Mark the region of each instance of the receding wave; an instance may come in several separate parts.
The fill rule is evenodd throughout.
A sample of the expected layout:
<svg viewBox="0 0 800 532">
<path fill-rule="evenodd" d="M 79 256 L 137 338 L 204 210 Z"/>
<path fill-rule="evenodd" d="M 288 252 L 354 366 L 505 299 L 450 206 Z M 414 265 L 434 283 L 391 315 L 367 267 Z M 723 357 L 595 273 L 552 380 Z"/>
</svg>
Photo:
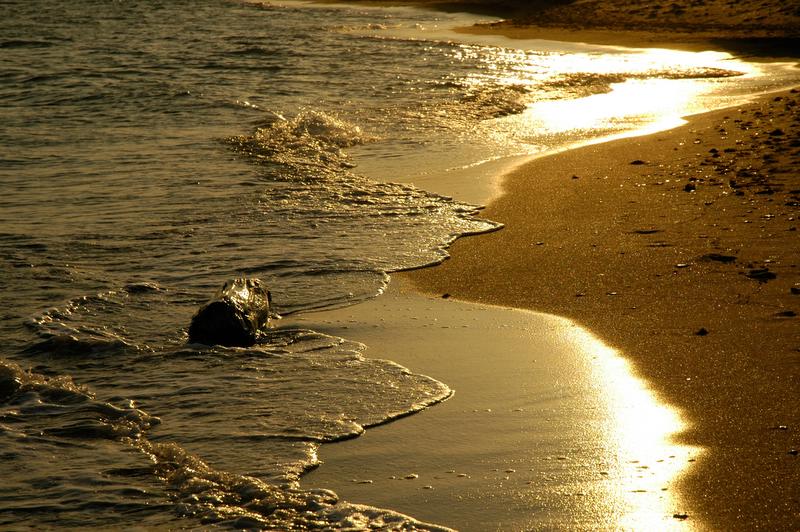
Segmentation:
<svg viewBox="0 0 800 532">
<path fill-rule="evenodd" d="M 112 526 L 115 513 L 143 515 L 145 523 L 164 522 L 167 510 L 176 517 L 240 528 L 294 529 L 367 528 L 387 527 L 405 530 L 444 530 L 392 511 L 340 502 L 334 493 L 324 490 L 302 490 L 297 485 L 298 475 L 314 463 L 288 465 L 302 457 L 314 461 L 318 442 L 353 437 L 369 426 L 406 414 L 448 397 L 451 391 L 433 379 L 415 375 L 393 363 L 362 358 L 357 351 L 363 347 L 310 331 L 283 331 L 268 350 L 242 350 L 176 351 L 151 358 L 134 377 L 124 377 L 124 369 L 131 361 L 121 362 L 115 389 L 137 399 L 117 397 L 110 400 L 97 398 L 87 387 L 75 384 L 70 378 L 25 371 L 15 363 L 0 360 L 0 438 L 5 466 L 25 468 L 33 482 L 25 485 L 16 474 L 11 485 L 27 505 L 14 514 L 16 523 L 38 522 L 82 492 L 80 509 L 104 508 L 90 519 L 93 526 Z M 227 455 L 246 456 L 250 464 L 262 445 L 271 450 L 274 472 L 260 472 L 262 478 L 226 470 L 219 465 L 242 468 Z M 62 460 L 55 464 L 29 458 L 56 448 Z M 186 446 L 208 450 L 215 467 Z M 205 429 L 199 431 L 186 421 L 201 418 L 206 419 Z M 168 413 L 160 419 L 144 411 L 139 405 Z M 58 489 L 60 478 L 69 479 L 70 488 Z M 73 526 L 87 524 L 76 515 L 71 522 Z M 133 456 L 126 449 L 141 450 L 141 457 Z M 209 369 L 219 385 L 209 384 Z M 297 444 L 306 449 L 298 456 Z M 202 444 L 210 436 L 214 444 Z M 352 401 L 364 393 L 364 400 Z M 235 396 L 225 392 L 235 388 Z"/>
<path fill-rule="evenodd" d="M 238 529 L 296 530 L 364 530 L 368 529 L 445 531 L 450 529 L 421 522 L 400 513 L 368 506 L 341 502 L 336 494 L 328 490 L 305 490 L 293 485 L 277 487 L 250 476 L 234 474 L 211 467 L 201 459 L 175 444 L 152 443 L 141 439 L 136 445 L 150 456 L 156 465 L 155 472 L 169 487 L 178 512 L 201 521 Z"/>
</svg>

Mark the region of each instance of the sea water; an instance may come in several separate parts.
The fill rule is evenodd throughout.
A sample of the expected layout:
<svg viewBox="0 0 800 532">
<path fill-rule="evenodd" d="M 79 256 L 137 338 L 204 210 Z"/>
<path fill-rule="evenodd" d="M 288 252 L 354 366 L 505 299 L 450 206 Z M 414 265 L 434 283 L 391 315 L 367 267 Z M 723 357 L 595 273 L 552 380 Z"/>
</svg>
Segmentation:
<svg viewBox="0 0 800 532">
<path fill-rule="evenodd" d="M 386 360 L 363 357 L 363 344 L 313 331 L 275 325 L 263 343 L 248 349 L 187 345 L 186 330 L 193 313 L 229 278 L 242 275 L 262 278 L 270 287 L 277 312 L 284 314 L 355 304 L 381 294 L 391 272 L 441 262 L 455 237 L 499 229 L 497 224 L 476 217 L 482 192 L 489 162 L 544 153 L 633 131 L 792 82 L 797 76 L 785 67 L 749 65 L 720 54 L 680 55 L 542 42 L 522 46 L 456 35 L 447 28 L 476 21 L 476 17 L 411 9 L 206 0 L 165 2 L 22 2 L 4 2 L 0 28 L 0 445 L 0 528 L 191 528 L 211 525 L 244 528 L 438 528 L 390 510 L 349 504 L 327 490 L 300 489 L 297 478 L 319 464 L 315 454 L 322 443 L 356 437 L 366 429 L 430 406 L 450 396 L 448 385 Z M 629 93 L 660 95 L 634 104 Z"/>
</svg>

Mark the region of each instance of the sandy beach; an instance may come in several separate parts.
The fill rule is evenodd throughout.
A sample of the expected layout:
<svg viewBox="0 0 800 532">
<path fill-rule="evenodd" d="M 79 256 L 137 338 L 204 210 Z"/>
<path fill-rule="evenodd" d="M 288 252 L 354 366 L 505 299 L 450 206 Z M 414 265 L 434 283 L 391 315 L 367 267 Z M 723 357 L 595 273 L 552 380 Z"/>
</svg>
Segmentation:
<svg viewBox="0 0 800 532">
<path fill-rule="evenodd" d="M 692 464 L 670 489 L 682 503 L 674 509 L 682 525 L 709 530 L 788 530 L 800 527 L 800 413 L 796 405 L 800 382 L 800 95 L 796 90 L 762 96 L 752 103 L 688 118 L 687 124 L 673 130 L 585 147 L 531 161 L 504 176 L 502 193 L 481 215 L 506 225 L 500 232 L 458 240 L 450 250 L 451 259 L 440 266 L 397 275 L 400 284 L 438 300 L 437 313 L 461 301 L 542 312 L 571 319 L 620 353 L 658 398 L 677 409 L 686 423 L 674 442 L 703 451 L 692 457 Z M 464 32 L 625 46 L 727 51 L 756 61 L 797 57 L 800 14 L 791 2 L 729 4 L 710 0 L 704 2 L 663 4 L 610 2 L 540 3 L 520 9 L 512 2 L 498 8 L 513 16 L 508 21 L 460 29 Z M 346 459 L 352 448 L 336 451 L 319 473 L 326 479 L 351 474 L 385 459 L 386 441 L 369 434 L 360 441 L 344 445 L 365 445 L 355 461 Z M 448 500 L 426 497 L 399 509 L 430 519 L 447 514 Z M 338 485 L 336 489 L 391 505 L 404 491 Z M 455 416 L 447 403 L 404 423 L 424 423 L 425 416 Z M 438 370 L 419 357 L 406 360 L 392 352 L 392 358 L 424 372 Z M 438 366 L 446 380 L 462 373 L 455 362 Z M 494 521 L 493 529 L 526 529 L 522 520 L 503 526 Z M 485 389 L 489 381 L 474 380 L 463 385 Z M 410 438 L 423 433 L 388 427 Z M 668 520 L 653 528 L 640 522 L 636 529 L 661 529 Z M 427 466 L 448 470 L 447 461 Z M 337 467 L 335 475 L 322 472 Z"/>
<path fill-rule="evenodd" d="M 691 426 L 679 440 L 709 450 L 682 481 L 681 489 L 698 515 L 713 529 L 792 529 L 800 522 L 800 502 L 796 490 L 800 476 L 798 457 L 800 417 L 795 404 L 800 382 L 800 325 L 797 315 L 800 298 L 800 237 L 797 233 L 800 193 L 797 169 L 800 162 L 800 94 L 793 92 L 766 96 L 753 104 L 691 118 L 688 125 L 663 133 L 600 144 L 533 161 L 507 176 L 503 196 L 488 207 L 484 215 L 507 225 L 502 232 L 458 241 L 451 250 L 452 259 L 441 266 L 410 274 L 413 284 L 428 293 L 519 308 L 530 308 L 572 318 L 621 351 L 659 395 L 685 413 Z"/>
<path fill-rule="evenodd" d="M 614 529 L 789 530 L 800 522 L 800 504 L 795 490 L 800 476 L 797 397 L 800 360 L 798 212 L 800 193 L 796 170 L 800 155 L 800 92 L 767 95 L 754 103 L 690 118 L 688 124 L 670 131 L 589 146 L 528 162 L 505 177 L 503 193 L 483 214 L 506 225 L 502 231 L 459 240 L 451 249 L 452 258 L 440 266 L 395 275 L 390 292 L 365 305 L 301 317 L 298 324 L 367 343 L 367 356 L 386 357 L 445 381 L 457 391 L 452 399 L 411 418 L 370 430 L 360 438 L 320 449 L 324 465 L 304 480 L 310 485 L 330 488 L 349 500 L 391 507 L 415 517 L 465 530 Z M 619 379 L 585 369 L 607 350 L 631 363 L 632 373 Z M 676 408 L 680 423 L 648 433 L 654 399 L 656 405 Z M 584 331 L 598 342 L 593 349 L 571 340 L 567 331 Z M 634 464 L 634 472 L 607 475 L 609 464 Z M 617 390 L 619 400 L 605 405 L 597 390 Z M 608 423 L 616 409 L 628 423 Z M 630 437 L 629 449 L 612 442 Z M 550 314 L 527 314 L 516 309 L 530 309 Z M 641 387 L 622 384 L 643 378 Z"/>
</svg>

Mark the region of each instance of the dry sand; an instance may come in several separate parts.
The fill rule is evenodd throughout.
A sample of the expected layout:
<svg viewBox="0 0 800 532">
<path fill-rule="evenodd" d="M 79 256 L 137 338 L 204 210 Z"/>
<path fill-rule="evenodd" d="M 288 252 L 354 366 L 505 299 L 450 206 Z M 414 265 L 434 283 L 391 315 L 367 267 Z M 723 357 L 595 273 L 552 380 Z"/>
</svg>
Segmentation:
<svg viewBox="0 0 800 532">
<path fill-rule="evenodd" d="M 800 145 L 800 95 L 795 91 L 766 97 L 753 104 L 692 118 L 688 125 L 663 133 L 586 147 L 531 162 L 506 177 L 505 194 L 486 209 L 484 216 L 507 225 L 501 232 L 457 241 L 446 264 L 409 274 L 416 287 L 432 295 L 448 294 L 461 299 L 543 311 L 572 318 L 620 350 L 657 392 L 685 413 L 692 427 L 681 436 L 681 441 L 708 449 L 681 484 L 695 516 L 716 530 L 795 529 L 800 525 L 800 408 L 800 317 Z"/>
</svg>

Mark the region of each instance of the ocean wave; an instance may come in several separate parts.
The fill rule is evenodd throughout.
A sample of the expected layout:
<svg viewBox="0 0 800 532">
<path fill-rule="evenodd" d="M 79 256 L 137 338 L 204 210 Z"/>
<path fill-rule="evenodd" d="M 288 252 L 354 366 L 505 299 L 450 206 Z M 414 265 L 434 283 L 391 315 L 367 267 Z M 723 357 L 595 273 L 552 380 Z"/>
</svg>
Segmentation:
<svg viewBox="0 0 800 532">
<path fill-rule="evenodd" d="M 481 90 L 471 89 L 461 98 L 460 103 L 473 120 L 484 120 L 503 117 L 522 113 L 527 107 L 530 97 L 528 88 L 520 84 L 513 84 L 509 85 L 488 85 L 480 87 Z"/>
<path fill-rule="evenodd" d="M 349 168 L 353 166 L 348 156 L 342 149 L 366 143 L 376 139 L 372 136 L 368 135 L 357 125 L 327 113 L 315 110 L 306 110 L 289 119 L 278 113 L 269 113 L 252 134 L 229 137 L 224 140 L 236 151 L 253 157 L 256 162 L 269 162 L 293 166 L 315 166 L 320 169 L 329 168 Z"/>
<path fill-rule="evenodd" d="M 178 441 L 190 441 L 195 449 L 203 440 L 179 435 L 185 420 L 176 423 L 176 405 L 184 404 L 183 415 L 188 419 L 198 419 L 185 405 L 222 413 L 218 421 L 205 424 L 209 427 L 222 426 L 235 410 L 247 415 L 234 423 L 234 440 L 215 439 L 204 449 L 239 449 L 248 455 L 255 451 L 259 441 L 271 448 L 280 448 L 288 439 L 279 435 L 263 435 L 263 429 L 251 421 L 260 414 L 256 404 L 269 404 L 268 396 L 251 399 L 256 389 L 269 390 L 265 377 L 281 382 L 298 375 L 301 381 L 331 382 L 320 374 L 304 374 L 299 369 L 309 363 L 317 369 L 326 364 L 345 372 L 333 382 L 353 382 L 354 388 L 342 390 L 350 396 L 364 390 L 352 370 L 360 365 L 380 371 L 368 380 L 384 384 L 396 378 L 417 378 L 401 366 L 361 358 L 353 349 L 357 345 L 308 331 L 282 331 L 270 351 L 211 350 L 203 354 L 189 350 L 169 356 L 184 371 L 183 381 L 176 382 L 175 376 L 161 373 L 167 381 L 181 385 L 181 390 L 169 390 L 140 365 L 137 377 L 172 398 L 175 404 L 155 403 L 170 413 L 163 421 L 137 407 L 133 401 L 118 397 L 111 402 L 99 399 L 86 387 L 75 384 L 70 377 L 47 376 L 26 370 L 12 362 L 0 361 L 0 440 L 7 451 L 4 458 L 15 463 L 31 453 L 48 448 L 62 448 L 63 461 L 56 466 L 35 462 L 26 464 L 29 475 L 54 488 L 47 494 L 51 500 L 64 503 L 77 492 L 77 485 L 95 485 L 94 493 L 81 499 L 82 509 L 103 503 L 105 509 L 142 511 L 149 504 L 163 512 L 169 508 L 178 516 L 202 523 L 238 528 L 280 529 L 389 528 L 400 530 L 446 530 L 392 511 L 341 502 L 332 491 L 299 489 L 296 476 L 275 477 L 275 483 L 213 466 Z M 343 436 L 361 425 L 338 415 L 318 415 L 328 433 Z M 149 503 L 133 503 L 123 493 L 140 491 L 139 484 L 163 481 L 165 490 L 149 497 Z M 39 508 L 25 515 L 32 520 L 55 509 L 44 499 L 37 507 L 38 495 L 22 491 L 29 506 Z M 208 369 L 209 355 L 231 365 L 213 364 L 221 390 L 204 373 L 191 367 L 195 362 Z M 257 388 L 230 381 L 236 368 L 245 373 L 267 370 L 251 381 Z M 384 422 L 397 414 L 388 410 L 367 415 L 363 424 Z M 129 457 L 119 459 L 126 447 L 138 450 L 150 460 L 151 467 Z M 72 478 L 90 454 L 96 466 L 105 465 L 100 471 L 84 471 L 79 477 Z M 417 398 L 410 408 L 421 408 L 432 400 L 442 400 L 425 393 L 426 398 Z M 305 423 L 303 416 L 285 415 L 282 420 L 298 426 Z M 402 394 L 377 393 L 371 397 L 403 401 Z M 246 398 L 247 405 L 224 393 L 232 387 Z M 283 405 L 292 396 L 271 390 L 269 397 L 280 397 Z M 300 395 L 319 397 L 319 389 L 297 390 Z M 321 399 L 336 412 L 346 403 Z M 248 421 L 256 432 L 242 440 Z M 214 407 L 207 397 L 217 397 L 224 403 Z M 203 382 L 194 387 L 187 377 L 196 376 Z M 19 483 L 18 476 L 7 474 L 6 482 Z M 366 410 L 374 409 L 373 401 L 364 401 Z M 158 442 L 149 435 L 158 426 Z M 344 349 L 339 357 L 331 352 L 331 348 Z M 288 409 L 288 413 L 302 412 L 312 404 L 302 409 Z M 407 389 L 395 384 L 390 385 L 394 390 Z M 118 445 L 118 451 L 108 447 L 109 443 Z M 338 418 L 346 423 L 327 423 Z M 163 505 L 167 497 L 173 505 Z M 100 479 L 112 477 L 114 483 Z M 276 375 L 270 374 L 288 365 Z"/>
<path fill-rule="evenodd" d="M 101 437 L 108 439 L 127 437 L 136 437 L 161 421 L 134 407 L 132 403 L 121 406 L 98 400 L 87 387 L 78 385 L 68 376 L 49 376 L 25 370 L 13 362 L 0 360 L 0 404 L 4 409 L 0 422 L 13 421 L 15 427 L 20 427 L 23 421 L 34 429 L 29 433 L 64 437 L 89 438 Z"/>
<path fill-rule="evenodd" d="M 240 529 L 294 530 L 359 530 L 374 529 L 416 531 L 447 531 L 447 528 L 421 522 L 397 512 L 339 501 L 338 496 L 330 490 L 304 490 L 293 484 L 277 487 L 250 476 L 234 474 L 211 467 L 200 458 L 175 444 L 155 443 L 141 439 L 136 445 L 150 456 L 156 465 L 156 473 L 167 485 L 180 513 L 214 525 Z"/>
</svg>

